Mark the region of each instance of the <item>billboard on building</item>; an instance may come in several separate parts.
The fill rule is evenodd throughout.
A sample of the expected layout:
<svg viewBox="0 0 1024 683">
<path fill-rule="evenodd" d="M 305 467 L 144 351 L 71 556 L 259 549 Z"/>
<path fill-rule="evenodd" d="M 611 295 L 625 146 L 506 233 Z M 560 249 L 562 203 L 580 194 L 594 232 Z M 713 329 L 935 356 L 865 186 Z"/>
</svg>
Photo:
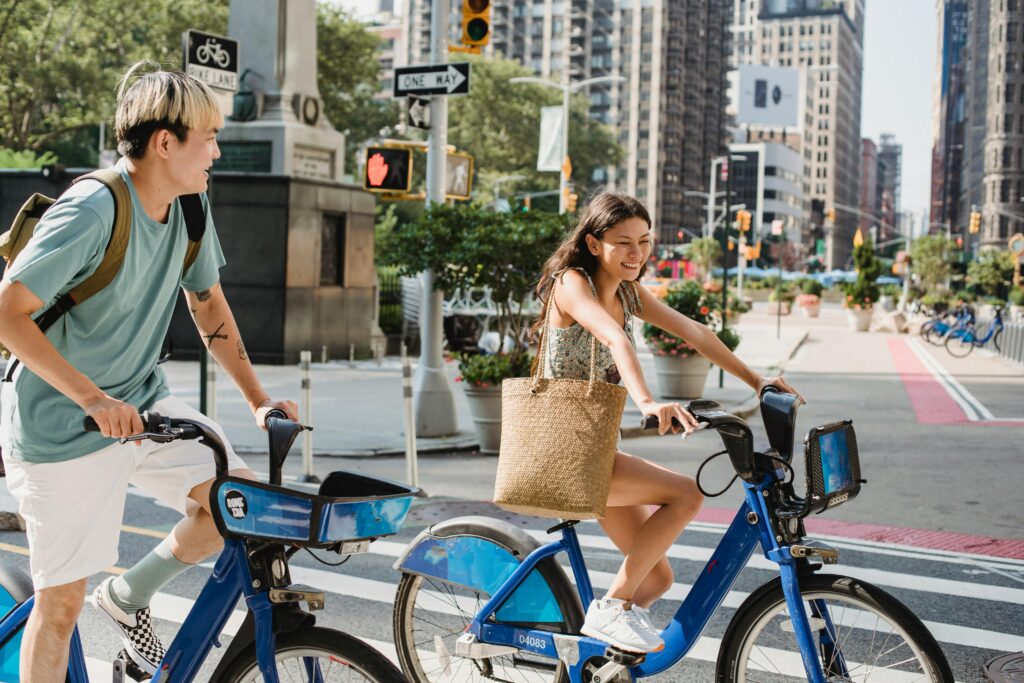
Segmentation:
<svg viewBox="0 0 1024 683">
<path fill-rule="evenodd" d="M 785 127 L 797 127 L 799 122 L 799 70 L 794 68 L 761 66 L 757 65 L 741 65 L 739 69 L 737 122 L 741 124 L 754 124 Z"/>
</svg>

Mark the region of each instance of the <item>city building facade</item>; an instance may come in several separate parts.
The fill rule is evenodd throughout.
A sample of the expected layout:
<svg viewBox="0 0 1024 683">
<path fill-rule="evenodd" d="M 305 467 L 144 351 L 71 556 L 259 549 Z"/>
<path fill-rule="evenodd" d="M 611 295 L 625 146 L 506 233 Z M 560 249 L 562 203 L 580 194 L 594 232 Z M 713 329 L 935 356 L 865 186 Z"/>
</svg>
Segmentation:
<svg viewBox="0 0 1024 683">
<path fill-rule="evenodd" d="M 955 233 L 960 232 L 965 220 L 960 214 L 961 169 L 964 156 L 964 139 L 966 112 L 965 100 L 967 91 L 965 75 L 968 35 L 968 0 L 937 0 L 936 15 L 939 37 L 933 95 L 933 117 L 930 209 L 929 214 L 930 232 Z"/>
<path fill-rule="evenodd" d="M 904 233 L 904 227 L 901 222 L 902 145 L 896 142 L 895 136 L 890 133 L 881 133 L 878 147 L 878 162 L 879 210 L 877 215 L 881 218 L 881 226 L 880 243 L 891 240 Z"/>
<path fill-rule="evenodd" d="M 861 171 L 859 208 L 861 213 L 858 226 L 864 236 L 873 228 L 877 229 L 879 221 L 873 217 L 878 216 L 881 206 L 881 188 L 879 182 L 879 167 L 878 150 L 874 141 L 868 138 L 862 138 L 861 143 L 862 150 L 860 167 Z"/>
<path fill-rule="evenodd" d="M 582 91 L 590 102 L 590 116 L 614 129 L 627 156 L 621 165 L 597 170 L 586 182 L 635 195 L 647 205 L 661 240 L 676 243 L 680 228 L 699 233 L 704 215 L 701 198 L 686 196 L 686 190 L 707 191 L 710 161 L 726 148 L 726 73 L 730 51 L 729 25 L 732 14 L 732 0 L 651 0 L 629 3 L 613 0 L 494 0 L 492 7 L 492 35 L 483 53 L 515 60 L 532 69 L 538 77 L 568 84 L 602 76 L 622 76 L 622 82 L 596 84 Z M 430 0 L 407 0 L 403 21 L 405 64 L 425 63 L 429 58 Z M 451 2 L 450 28 L 453 36 L 458 31 L 461 2 Z"/>
<path fill-rule="evenodd" d="M 856 210 L 860 205 L 861 116 L 864 22 L 864 0 L 762 0 L 756 5 L 749 0 L 734 0 L 734 21 L 732 33 L 745 50 L 733 54 L 733 63 L 791 67 L 800 69 L 805 92 L 800 132 L 765 130 L 749 130 L 748 141 L 778 139 L 798 149 L 803 159 L 803 193 L 805 200 L 803 239 L 805 251 L 819 253 L 828 268 L 844 268 L 851 259 L 853 235 L 858 225 Z M 812 221 L 811 203 L 836 209 L 835 221 L 819 225 Z"/>
</svg>

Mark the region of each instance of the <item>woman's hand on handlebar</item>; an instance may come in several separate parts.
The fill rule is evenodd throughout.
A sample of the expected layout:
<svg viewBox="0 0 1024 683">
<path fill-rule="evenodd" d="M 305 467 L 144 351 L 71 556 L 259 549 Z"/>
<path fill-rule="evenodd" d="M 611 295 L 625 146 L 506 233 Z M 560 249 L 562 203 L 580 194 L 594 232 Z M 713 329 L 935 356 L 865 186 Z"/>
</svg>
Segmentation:
<svg viewBox="0 0 1024 683">
<path fill-rule="evenodd" d="M 803 396 L 793 388 L 780 376 L 776 377 L 761 377 L 758 384 L 758 389 L 757 393 L 760 398 L 767 387 L 776 387 L 780 392 L 789 393 L 795 395 L 799 398 L 801 404 L 807 403 Z"/>
<path fill-rule="evenodd" d="M 673 402 L 667 403 L 657 403 L 652 400 L 639 407 L 643 414 L 657 416 L 659 421 L 659 434 L 663 435 L 670 430 L 677 434 L 680 428 L 673 424 L 673 418 L 680 424 L 687 435 L 701 427 L 695 417 L 686 410 L 678 403 Z"/>
<path fill-rule="evenodd" d="M 268 398 L 259 404 L 254 410 L 254 414 L 257 425 L 262 429 L 266 431 L 266 422 L 267 414 L 273 410 L 280 410 L 284 412 L 289 420 L 299 421 L 297 405 L 293 400 L 274 401 Z"/>
<path fill-rule="evenodd" d="M 131 405 L 105 395 L 101 398 L 82 407 L 84 412 L 95 421 L 102 435 L 109 438 L 123 438 L 144 432 L 144 426 L 136 408 Z"/>
</svg>

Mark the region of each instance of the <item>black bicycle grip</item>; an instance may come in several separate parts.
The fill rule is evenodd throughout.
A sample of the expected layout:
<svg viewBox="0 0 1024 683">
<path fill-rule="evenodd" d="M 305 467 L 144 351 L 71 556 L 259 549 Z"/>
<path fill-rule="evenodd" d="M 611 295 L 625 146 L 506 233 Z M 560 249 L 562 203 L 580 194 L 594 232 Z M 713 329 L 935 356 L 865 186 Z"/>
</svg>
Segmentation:
<svg viewBox="0 0 1024 683">
<path fill-rule="evenodd" d="M 658 429 L 660 425 L 660 421 L 657 415 L 645 415 L 641 421 L 641 428 L 646 430 L 649 429 Z M 676 428 L 683 428 L 677 417 L 672 416 L 672 426 Z"/>
<path fill-rule="evenodd" d="M 99 426 L 91 416 L 86 416 L 83 421 L 83 429 L 88 432 L 99 432 L 100 430 Z"/>
</svg>

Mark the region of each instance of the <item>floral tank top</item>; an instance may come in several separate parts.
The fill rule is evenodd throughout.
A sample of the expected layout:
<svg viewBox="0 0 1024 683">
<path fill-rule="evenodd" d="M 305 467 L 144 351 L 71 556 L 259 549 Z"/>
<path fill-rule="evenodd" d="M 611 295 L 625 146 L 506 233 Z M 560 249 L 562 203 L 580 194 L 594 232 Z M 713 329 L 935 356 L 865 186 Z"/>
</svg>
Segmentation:
<svg viewBox="0 0 1024 683">
<path fill-rule="evenodd" d="M 590 376 L 590 362 L 592 333 L 575 321 L 570 327 L 563 328 L 549 327 L 545 334 L 546 351 L 544 373 L 544 378 L 573 379 L 588 380 Z M 633 333 L 633 316 L 642 309 L 634 283 L 622 282 L 618 289 L 618 295 L 623 304 L 624 312 L 624 329 L 631 343 L 635 345 Z M 595 379 L 617 385 L 622 380 L 609 349 L 598 341 L 595 366 Z M 597 297 L 596 288 L 588 273 L 582 268 L 573 268 L 581 273 L 588 279 L 593 295 Z M 561 271 L 551 277 L 560 277 L 567 271 Z"/>
</svg>

